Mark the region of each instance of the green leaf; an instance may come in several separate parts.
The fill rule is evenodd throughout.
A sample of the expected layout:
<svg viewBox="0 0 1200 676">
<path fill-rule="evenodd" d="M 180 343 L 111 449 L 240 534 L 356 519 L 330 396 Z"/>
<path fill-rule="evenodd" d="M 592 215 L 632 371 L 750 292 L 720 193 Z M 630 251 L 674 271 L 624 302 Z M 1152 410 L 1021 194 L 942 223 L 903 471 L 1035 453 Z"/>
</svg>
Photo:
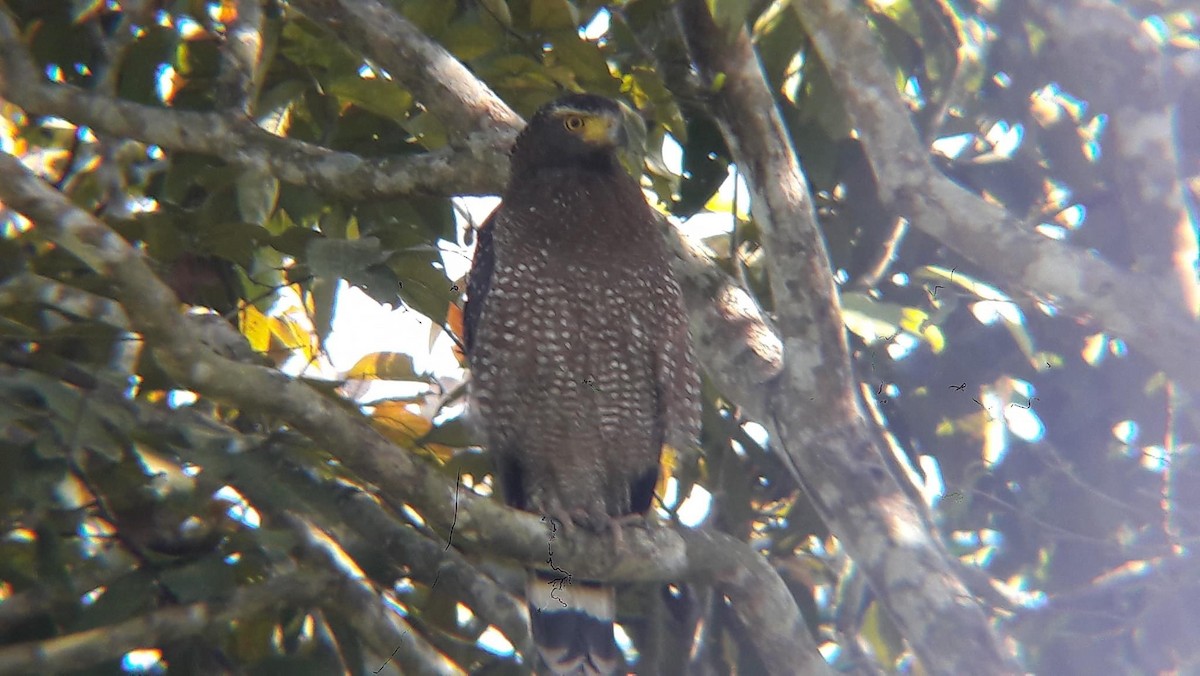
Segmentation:
<svg viewBox="0 0 1200 676">
<path fill-rule="evenodd" d="M 108 584 L 104 592 L 90 606 L 85 606 L 75 621 L 71 622 L 69 626 L 71 631 L 84 631 L 106 626 L 130 619 L 138 615 L 152 610 L 156 607 L 159 590 L 156 582 L 150 572 L 143 570 L 136 570 Z"/>
<path fill-rule="evenodd" d="M 255 256 L 262 252 L 261 243 L 271 239 L 266 229 L 253 223 L 246 223 L 234 221 L 217 222 L 201 224 L 195 231 L 195 243 L 194 250 L 215 255 L 238 264 L 244 268 L 250 268 Z"/>
<path fill-rule="evenodd" d="M 677 215 L 685 218 L 700 212 L 727 178 L 730 161 L 730 154 L 719 128 L 707 115 L 697 114 L 688 119 L 687 140 L 683 145 L 683 177 L 679 190 L 680 198 L 671 211 Z"/>
<path fill-rule="evenodd" d="M 106 403 L 102 397 L 93 397 L 59 381 L 34 371 L 17 371 L 9 375 L 0 375 L 0 391 L 33 407 L 47 412 L 47 418 L 55 432 L 54 438 L 39 438 L 39 449 L 48 458 L 60 457 L 65 451 L 86 448 L 113 460 L 120 459 L 124 449 L 123 440 L 117 437 L 106 423 L 105 414 L 118 417 L 122 411 Z M 127 428 L 131 425 L 126 414 L 120 425 Z"/>
<path fill-rule="evenodd" d="M 353 275 L 355 270 L 363 269 L 383 262 L 387 255 L 381 250 L 379 239 L 372 237 L 367 237 L 356 240 L 343 240 L 324 238 L 311 241 L 307 249 L 307 261 L 314 274 L 319 276 L 345 279 Z"/>
<path fill-rule="evenodd" d="M 403 293 L 400 281 L 384 263 L 387 258 L 386 253 L 381 249 L 379 240 L 373 236 L 356 240 L 315 239 L 308 245 L 307 261 L 314 275 L 333 279 L 340 278 L 358 287 L 380 303 L 394 303 L 398 292 Z"/>
<path fill-rule="evenodd" d="M 492 18 L 475 14 L 456 21 L 443 39 L 444 46 L 460 60 L 469 62 L 492 53 L 501 48 L 506 37 L 504 26 Z"/>
<path fill-rule="evenodd" d="M 216 161 L 204 155 L 182 152 L 178 152 L 171 155 L 171 163 L 164 180 L 160 199 L 179 206 L 192 207 L 198 202 L 197 195 L 198 188 L 207 188 L 212 184 L 218 170 L 227 171 L 224 167 L 219 167 Z M 199 196 L 203 196 L 203 191 L 199 191 Z"/>
<path fill-rule="evenodd" d="M 874 654 L 880 656 L 882 663 L 893 664 L 899 656 L 904 646 L 902 637 L 889 617 L 882 610 L 879 603 L 873 601 L 865 612 L 861 631 L 861 635 L 871 647 Z"/>
<path fill-rule="evenodd" d="M 583 40 L 572 26 L 569 30 L 556 31 L 547 36 L 552 48 L 547 56 L 548 64 L 568 68 L 582 88 L 591 92 L 616 96 L 619 92 L 621 82 L 611 74 L 605 58 L 600 49 L 595 43 Z"/>
<path fill-rule="evenodd" d="M 480 6 L 485 10 L 487 14 L 506 27 L 512 27 L 512 16 L 506 0 L 478 0 Z"/>
<path fill-rule="evenodd" d="M 270 240 L 271 246 L 281 253 L 297 258 L 303 258 L 306 254 L 308 245 L 313 241 L 322 238 L 321 234 L 311 229 L 300 227 L 290 227 Z"/>
<path fill-rule="evenodd" d="M 296 225 L 309 229 L 317 225 L 328 203 L 320 194 L 306 187 L 284 183 L 280 185 L 280 192 L 277 204 Z M 266 226 L 276 232 L 269 222 Z"/>
<path fill-rule="evenodd" d="M 233 567 L 225 563 L 220 555 L 208 555 L 200 560 L 182 567 L 169 569 L 160 573 L 159 577 L 163 584 L 183 603 L 190 603 L 225 596 L 237 587 L 237 582 Z"/>
<path fill-rule="evenodd" d="M 436 116 L 429 112 L 425 111 L 414 116 L 405 121 L 404 126 L 406 130 L 418 139 L 422 146 L 429 150 L 434 150 L 444 147 L 448 141 L 445 126 Z"/>
<path fill-rule="evenodd" d="M 36 583 L 38 578 L 37 569 L 37 551 L 36 542 L 32 539 L 17 539 L 15 535 L 9 535 L 4 540 L 0 540 L 0 579 L 16 582 L 23 586 Z"/>
<path fill-rule="evenodd" d="M 375 114 L 401 123 L 405 122 L 413 103 L 413 96 L 393 82 L 378 78 L 364 78 L 356 74 L 338 77 L 324 86 L 328 93 L 338 97 L 345 101 L 359 106 Z"/>
<path fill-rule="evenodd" d="M 274 655 L 273 639 L 278 625 L 274 613 L 264 612 L 253 616 L 240 618 L 238 622 L 238 630 L 233 636 L 233 653 L 242 663 L 259 663 Z M 292 673 L 288 670 L 275 673 Z"/>
<path fill-rule="evenodd" d="M 89 32 L 89 26 L 85 24 L 75 25 L 66 10 L 67 6 L 62 3 L 36 3 L 44 8 L 37 22 L 37 29 L 30 32 L 30 49 L 41 73 L 46 66 L 56 65 L 62 68 L 62 74 L 68 83 L 79 85 L 83 84 L 85 78 L 70 66 L 77 63 L 90 63 L 93 57 L 94 43 Z M 14 3 L 5 3 L 10 9 Z"/>
<path fill-rule="evenodd" d="M 635 67 L 624 79 L 621 91 L 628 91 L 636 107 L 640 110 L 653 111 L 654 121 L 668 129 L 681 143 L 687 139 L 687 127 L 680 108 L 673 95 L 667 88 L 657 72 L 645 67 Z"/>
<path fill-rule="evenodd" d="M 150 24 L 143 27 L 144 34 L 130 45 L 121 62 L 121 75 L 118 81 L 118 92 L 121 98 L 148 105 L 161 105 L 157 89 L 159 70 L 163 65 L 172 61 L 180 44 L 178 31 L 154 24 Z"/>
<path fill-rule="evenodd" d="M 428 433 L 420 439 L 421 443 L 440 444 L 456 448 L 466 448 L 478 443 L 478 439 L 465 422 L 464 418 L 460 416 L 435 427 Z"/>
<path fill-rule="evenodd" d="M 377 237 L 385 250 L 403 250 L 425 245 L 432 245 L 437 238 L 452 240 L 455 236 L 455 222 L 451 202 L 445 198 L 401 198 L 364 201 L 354 209 L 361 235 Z"/>
<path fill-rule="evenodd" d="M 318 278 L 311 283 L 310 290 L 314 312 L 313 322 L 319 341 L 323 346 L 332 331 L 332 324 L 336 302 L 336 295 L 337 285 L 332 279 Z"/>
<path fill-rule="evenodd" d="M 546 32 L 560 30 L 576 31 L 579 24 L 578 14 L 572 4 L 566 0 L 531 0 L 529 28 L 535 31 Z"/>
<path fill-rule="evenodd" d="M 265 222 L 276 207 L 279 195 L 280 183 L 278 179 L 269 172 L 248 168 L 241 171 L 236 180 L 235 187 L 238 209 L 244 221 L 248 223 L 261 224 Z"/>
<path fill-rule="evenodd" d="M 451 289 L 452 283 L 440 266 L 440 258 L 437 252 L 418 252 L 410 251 L 396 254 L 391 259 L 388 264 L 403 281 L 403 285 L 400 290 L 400 296 L 412 307 L 437 323 L 444 323 L 452 295 Z"/>
<path fill-rule="evenodd" d="M 444 0 L 403 0 L 401 7 L 404 16 L 428 34 L 439 38 L 449 24 L 455 12 L 457 3 Z"/>
<path fill-rule="evenodd" d="M 340 42 L 331 39 L 327 33 L 306 19 L 288 21 L 283 28 L 280 53 L 298 66 L 316 69 L 322 71 L 353 71 L 362 62 L 360 58 L 352 56 Z"/>
</svg>

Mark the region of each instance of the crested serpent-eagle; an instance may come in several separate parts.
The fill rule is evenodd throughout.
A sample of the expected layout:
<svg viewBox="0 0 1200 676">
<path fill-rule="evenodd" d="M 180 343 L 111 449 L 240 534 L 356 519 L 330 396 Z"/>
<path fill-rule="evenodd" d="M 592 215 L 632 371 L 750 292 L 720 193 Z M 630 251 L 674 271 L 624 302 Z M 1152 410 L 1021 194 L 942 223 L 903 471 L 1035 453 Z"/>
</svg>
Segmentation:
<svg viewBox="0 0 1200 676">
<path fill-rule="evenodd" d="M 672 273 L 660 217 L 646 201 L 638 181 L 624 170 L 616 154 L 626 138 L 621 106 L 609 99 L 592 95 L 568 95 L 540 108 L 515 142 L 511 156 L 511 175 L 501 203 L 481 227 L 467 291 L 463 337 L 472 374 L 471 399 L 496 465 L 497 486 L 508 505 L 591 531 L 616 530 L 619 519 L 649 511 L 664 443 L 683 449 L 695 445 L 699 430 L 699 384 L 681 294 Z M 560 571 L 531 571 L 527 589 L 534 638 L 547 669 L 556 674 L 613 674 L 624 664 L 614 639 L 615 597 L 611 587 L 564 577 Z"/>
</svg>

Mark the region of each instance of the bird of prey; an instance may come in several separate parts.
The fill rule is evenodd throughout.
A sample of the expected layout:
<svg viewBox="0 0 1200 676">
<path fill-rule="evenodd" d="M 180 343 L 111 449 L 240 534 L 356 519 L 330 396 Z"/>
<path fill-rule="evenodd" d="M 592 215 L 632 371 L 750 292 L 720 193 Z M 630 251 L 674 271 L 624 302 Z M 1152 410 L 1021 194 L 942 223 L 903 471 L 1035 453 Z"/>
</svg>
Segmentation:
<svg viewBox="0 0 1200 676">
<path fill-rule="evenodd" d="M 659 216 L 646 201 L 638 181 L 624 170 L 616 154 L 626 140 L 621 107 L 614 100 L 592 95 L 569 95 L 540 107 L 511 150 L 511 177 L 500 204 L 479 230 L 464 314 L 464 342 L 472 375 L 471 400 L 496 466 L 497 485 L 507 504 L 572 528 L 619 533 L 620 520 L 649 511 L 664 443 L 679 449 L 694 447 L 699 433 L 699 382 L 679 286 L 673 276 Z M 531 571 L 527 591 L 534 639 L 547 670 L 555 674 L 612 674 L 625 664 L 614 640 L 615 595 L 611 587 L 564 577 L 560 571 Z"/>
</svg>

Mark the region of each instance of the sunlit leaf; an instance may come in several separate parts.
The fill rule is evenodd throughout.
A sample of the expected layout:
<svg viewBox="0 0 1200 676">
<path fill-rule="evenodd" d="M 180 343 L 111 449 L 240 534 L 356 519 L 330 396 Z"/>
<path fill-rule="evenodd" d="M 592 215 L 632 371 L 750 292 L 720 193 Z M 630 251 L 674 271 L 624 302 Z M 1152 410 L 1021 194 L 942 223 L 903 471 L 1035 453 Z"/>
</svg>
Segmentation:
<svg viewBox="0 0 1200 676">
<path fill-rule="evenodd" d="M 265 353 L 270 345 L 271 334 L 270 319 L 254 305 L 247 304 L 239 312 L 239 329 L 246 338 L 253 350 L 260 353 Z"/>
<path fill-rule="evenodd" d="M 433 427 L 432 422 L 428 419 L 407 409 L 408 404 L 402 402 L 388 401 L 375 404 L 371 419 L 377 428 L 392 441 L 405 448 L 412 448 L 416 446 L 416 442 L 427 434 Z"/>
<path fill-rule="evenodd" d="M 316 347 L 310 333 L 294 319 L 286 316 L 269 318 L 270 335 L 274 340 L 272 347 L 277 347 L 287 352 L 299 350 L 306 361 L 310 363 L 316 359 Z"/>
<path fill-rule="evenodd" d="M 346 379 L 409 381 L 420 381 L 425 379 L 416 372 L 410 355 L 400 353 L 376 352 L 365 356 L 359 359 L 343 377 Z"/>
</svg>

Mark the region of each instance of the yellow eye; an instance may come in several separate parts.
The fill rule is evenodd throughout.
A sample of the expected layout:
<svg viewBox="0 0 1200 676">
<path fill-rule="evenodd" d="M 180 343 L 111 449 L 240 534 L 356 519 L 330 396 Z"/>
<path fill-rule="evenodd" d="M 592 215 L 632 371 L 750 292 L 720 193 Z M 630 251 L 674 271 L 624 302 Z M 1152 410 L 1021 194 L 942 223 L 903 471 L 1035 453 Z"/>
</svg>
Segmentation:
<svg viewBox="0 0 1200 676">
<path fill-rule="evenodd" d="M 564 125 L 566 129 L 573 132 L 582 129 L 585 124 L 584 120 L 581 116 L 571 115 L 564 118 Z"/>
</svg>

